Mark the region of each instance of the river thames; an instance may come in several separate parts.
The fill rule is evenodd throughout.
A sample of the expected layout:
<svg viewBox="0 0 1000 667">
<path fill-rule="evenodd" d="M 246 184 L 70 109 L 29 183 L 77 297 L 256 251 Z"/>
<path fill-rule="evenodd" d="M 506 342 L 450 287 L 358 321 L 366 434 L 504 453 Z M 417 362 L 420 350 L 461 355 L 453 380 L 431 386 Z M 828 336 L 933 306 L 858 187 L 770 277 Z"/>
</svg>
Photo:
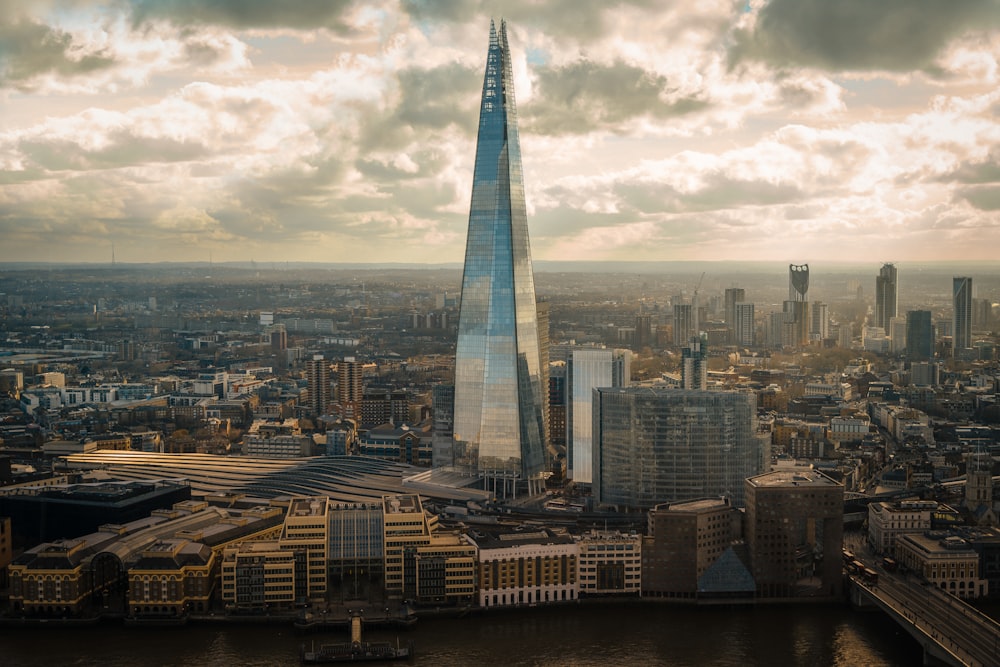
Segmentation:
<svg viewBox="0 0 1000 667">
<path fill-rule="evenodd" d="M 846 606 L 759 606 L 755 608 L 691 608 L 637 602 L 616 604 L 556 607 L 497 612 L 461 619 L 423 618 L 411 631 L 371 630 L 364 634 L 368 641 L 414 642 L 415 658 L 403 664 L 432 665 L 578 666 L 591 667 L 614 665 L 713 666 L 870 666 L 921 665 L 922 654 L 916 643 L 889 619 L 879 612 L 857 612 Z M 117 667 L 139 665 L 264 666 L 297 664 L 301 644 L 345 642 L 347 631 L 307 635 L 296 634 L 290 626 L 194 625 L 183 627 L 139 628 L 107 624 L 90 627 L 0 627 L 0 662 L 7 667 L 63 665 Z"/>
</svg>

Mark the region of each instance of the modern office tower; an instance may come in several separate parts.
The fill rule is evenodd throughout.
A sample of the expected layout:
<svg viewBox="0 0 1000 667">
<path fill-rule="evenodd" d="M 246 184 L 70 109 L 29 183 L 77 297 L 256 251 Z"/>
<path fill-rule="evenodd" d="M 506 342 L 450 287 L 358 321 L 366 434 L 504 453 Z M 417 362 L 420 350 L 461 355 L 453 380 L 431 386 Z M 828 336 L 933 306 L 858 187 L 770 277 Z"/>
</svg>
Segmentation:
<svg viewBox="0 0 1000 667">
<path fill-rule="evenodd" d="M 548 441 L 550 445 L 558 451 L 565 447 L 567 443 L 567 416 L 568 410 L 567 361 L 561 360 L 550 363 L 548 400 L 549 410 L 549 424 Z"/>
<path fill-rule="evenodd" d="M 756 398 L 751 392 L 680 390 L 661 387 L 595 388 L 594 405 L 594 435 L 595 451 L 593 490 L 597 504 L 625 509 L 647 509 L 663 502 L 675 502 L 723 495 L 731 497 L 736 507 L 743 505 L 743 480 L 760 472 L 769 458 L 767 440 L 757 435 Z"/>
<path fill-rule="evenodd" d="M 755 311 L 754 303 L 738 302 L 735 306 L 735 315 L 733 328 L 735 335 L 734 341 L 737 345 L 751 347 L 756 346 Z"/>
<path fill-rule="evenodd" d="M 882 328 L 886 335 L 890 334 L 890 320 L 897 315 L 897 270 L 893 264 L 887 263 L 882 266 L 876 279 L 875 294 L 875 325 Z"/>
<path fill-rule="evenodd" d="M 923 310 L 907 311 L 906 318 L 906 357 L 912 361 L 926 361 L 934 358 L 935 346 L 935 332 L 930 311 Z"/>
<path fill-rule="evenodd" d="M 799 265 L 789 264 L 789 301 L 808 301 L 809 275 L 809 271 L 808 264 Z"/>
<path fill-rule="evenodd" d="M 940 364 L 935 362 L 923 361 L 916 361 L 911 363 L 910 368 L 910 384 L 914 386 L 934 386 L 940 384 Z"/>
<path fill-rule="evenodd" d="M 342 413 L 347 416 L 355 417 L 359 415 L 361 401 L 363 397 L 363 387 L 362 364 L 353 357 L 346 357 L 337 363 L 336 401 Z"/>
<path fill-rule="evenodd" d="M 809 313 L 809 302 L 789 300 L 782 303 L 786 318 L 782 326 L 782 347 L 800 347 L 808 344 L 811 319 Z"/>
<path fill-rule="evenodd" d="M 321 415 L 326 412 L 330 394 L 330 364 L 320 356 L 306 362 L 306 376 L 308 391 L 308 404 L 310 411 L 313 415 Z"/>
<path fill-rule="evenodd" d="M 811 321 L 809 334 L 810 340 L 822 341 L 829 337 L 829 326 L 828 305 L 822 302 L 817 301 L 810 304 L 809 310 L 810 310 Z"/>
<path fill-rule="evenodd" d="M 342 502 L 332 501 L 329 506 L 329 537 L 328 560 L 331 575 L 342 579 L 342 585 L 349 596 L 353 590 L 353 596 L 347 599 L 358 599 L 361 576 L 367 581 L 371 573 L 380 573 L 383 567 L 384 533 L 383 503 L 374 501 L 354 502 Z"/>
<path fill-rule="evenodd" d="M 549 430 L 549 404 L 547 400 L 550 366 L 550 304 L 545 301 L 536 301 L 536 307 L 538 330 L 540 379 L 542 409 L 543 437 L 543 447 L 545 458 L 545 469 L 551 469 L 551 462 L 555 452 L 550 447 L 548 436 Z"/>
<path fill-rule="evenodd" d="M 543 371 L 540 367 L 538 322 L 528 232 L 512 70 L 505 23 L 501 22 L 499 34 L 492 23 L 483 87 L 462 288 L 455 370 L 455 441 L 460 450 L 455 459 L 487 480 L 487 484 L 503 495 L 516 492 L 517 482 L 528 482 L 529 492 L 534 492 L 545 464 L 543 421 Z"/>
<path fill-rule="evenodd" d="M 692 336 L 696 335 L 694 309 L 691 304 L 673 304 L 673 342 L 674 346 L 680 347 L 686 344 Z"/>
<path fill-rule="evenodd" d="M 635 321 L 634 347 L 640 350 L 652 344 L 652 320 L 651 315 L 641 314 L 636 316 Z"/>
<path fill-rule="evenodd" d="M 977 299 L 973 298 L 973 307 L 972 322 L 973 326 L 980 326 L 984 328 L 989 327 L 992 321 L 992 303 L 990 299 Z"/>
<path fill-rule="evenodd" d="M 453 438 L 454 420 L 454 385 L 448 384 L 439 384 L 432 388 L 433 425 L 432 442 L 432 467 L 437 468 L 450 466 L 454 465 L 454 442 Z"/>
<path fill-rule="evenodd" d="M 971 347 L 972 309 L 972 277 L 954 277 L 953 285 L 953 355 L 957 357 L 965 350 Z"/>
<path fill-rule="evenodd" d="M 745 533 L 758 593 L 762 597 L 792 597 L 798 595 L 832 597 L 840 595 L 843 574 L 840 556 L 842 548 L 844 487 L 821 473 L 811 470 L 767 472 L 745 480 L 746 508 Z"/>
<path fill-rule="evenodd" d="M 737 323 L 736 325 L 737 316 L 736 312 L 737 308 L 737 304 L 745 302 L 745 289 L 741 288 L 726 288 L 724 294 L 724 312 L 725 322 L 728 328 L 732 331 L 737 331 Z"/>
<path fill-rule="evenodd" d="M 903 355 L 906 345 L 906 318 L 897 316 L 890 319 L 889 327 L 890 345 L 890 353 L 895 356 Z"/>
<path fill-rule="evenodd" d="M 567 385 L 569 389 L 567 417 L 567 477 L 579 484 L 591 484 L 593 480 L 592 466 L 593 462 L 593 389 L 600 387 L 624 387 L 629 385 L 631 352 L 626 350 L 576 348 L 572 350 L 567 367 Z"/>
<path fill-rule="evenodd" d="M 707 355 L 700 337 L 692 337 L 688 346 L 682 348 L 681 371 L 681 389 L 694 389 L 703 390 L 707 389 Z"/>
</svg>

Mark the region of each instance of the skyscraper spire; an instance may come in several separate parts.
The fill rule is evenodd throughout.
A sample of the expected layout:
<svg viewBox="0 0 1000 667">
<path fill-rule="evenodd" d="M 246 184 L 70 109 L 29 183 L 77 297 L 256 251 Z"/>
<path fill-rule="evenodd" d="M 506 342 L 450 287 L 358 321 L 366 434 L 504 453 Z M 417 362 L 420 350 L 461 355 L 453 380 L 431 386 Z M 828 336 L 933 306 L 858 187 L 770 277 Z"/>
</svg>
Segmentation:
<svg viewBox="0 0 1000 667">
<path fill-rule="evenodd" d="M 498 492 L 513 492 L 519 480 L 536 480 L 544 467 L 544 452 L 539 338 L 512 73 L 505 21 L 500 23 L 499 33 L 491 20 L 490 39 L 483 86 L 465 260 L 456 359 L 454 430 L 457 462 L 487 479 Z"/>
</svg>

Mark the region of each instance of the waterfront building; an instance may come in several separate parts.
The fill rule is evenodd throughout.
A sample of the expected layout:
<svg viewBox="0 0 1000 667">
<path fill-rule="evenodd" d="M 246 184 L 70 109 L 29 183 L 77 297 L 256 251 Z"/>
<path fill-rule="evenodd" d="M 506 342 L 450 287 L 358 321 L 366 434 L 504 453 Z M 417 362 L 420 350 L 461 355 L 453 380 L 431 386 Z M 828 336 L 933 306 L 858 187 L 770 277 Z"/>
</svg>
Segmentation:
<svg viewBox="0 0 1000 667">
<path fill-rule="evenodd" d="M 560 535 L 547 528 L 527 530 L 477 528 L 471 532 L 471 538 L 478 549 L 478 588 L 479 604 L 484 607 L 503 607 L 541 604 L 575 600 L 579 597 L 578 564 L 579 546 L 569 535 Z"/>
<path fill-rule="evenodd" d="M 721 495 L 732 497 L 735 507 L 743 505 L 743 480 L 762 471 L 768 456 L 766 439 L 757 434 L 755 394 L 747 392 L 681 390 L 662 387 L 631 387 L 627 388 L 599 388 L 594 390 L 594 496 L 597 504 L 625 509 L 646 509 L 663 502 L 674 502 Z"/>
<path fill-rule="evenodd" d="M 567 399 L 567 476 L 578 484 L 591 484 L 593 480 L 593 418 L 593 390 L 598 387 L 621 387 L 630 385 L 630 372 L 631 352 L 623 349 L 587 348 L 570 348 L 566 366 L 569 391 Z"/>
<path fill-rule="evenodd" d="M 384 555 L 384 523 L 382 502 L 331 502 L 328 510 L 329 528 L 328 562 L 331 575 L 343 578 L 382 571 Z"/>
<path fill-rule="evenodd" d="M 6 590 L 8 586 L 8 574 L 7 567 L 12 562 L 13 554 L 13 544 L 10 517 L 0 516 L 0 589 Z"/>
<path fill-rule="evenodd" d="M 542 370 L 540 366 L 539 327 L 530 251 L 511 58 L 504 21 L 497 32 L 492 22 L 482 96 L 462 287 L 455 375 L 454 431 L 458 461 L 498 490 L 500 495 L 514 494 L 521 483 L 536 493 L 545 462 Z"/>
<path fill-rule="evenodd" d="M 636 534 L 625 534 L 618 532 L 592 531 L 574 538 L 578 546 L 578 568 L 579 590 L 581 595 L 639 594 L 642 587 L 642 537 Z"/>
<path fill-rule="evenodd" d="M 875 290 L 875 326 L 880 327 L 886 335 L 890 335 L 890 322 L 897 314 L 897 269 L 893 264 L 887 263 L 882 266 L 876 279 Z"/>
<path fill-rule="evenodd" d="M 959 535 L 949 531 L 928 531 L 899 535 L 896 546 L 896 559 L 901 566 L 921 577 L 932 585 L 960 598 L 969 599 L 984 597 L 988 594 L 988 582 L 980 573 L 980 556 L 969 542 Z"/>
<path fill-rule="evenodd" d="M 218 572 L 218 560 L 214 551 L 205 544 L 187 539 L 167 538 L 155 542 L 144 549 L 139 557 L 128 569 L 128 607 L 132 615 L 138 617 L 180 617 L 191 611 L 202 612 L 208 611 Z"/>
<path fill-rule="evenodd" d="M 907 533 L 922 532 L 930 529 L 932 515 L 938 508 L 938 502 L 931 500 L 904 500 L 896 502 L 873 502 L 868 505 L 868 540 L 877 553 L 895 554 L 896 543 L 899 536 Z"/>
<path fill-rule="evenodd" d="M 228 610 L 253 609 L 263 611 L 274 609 L 290 608 L 297 603 L 305 603 L 309 598 L 307 554 L 304 549 L 282 548 L 281 540 L 259 540 L 245 542 L 226 549 L 223 556 L 221 576 L 222 599 Z"/>
<path fill-rule="evenodd" d="M 755 591 L 753 579 L 746 563 L 746 550 L 742 543 L 742 530 L 740 513 L 724 496 L 657 505 L 647 514 L 647 535 L 642 539 L 642 596 L 688 598 L 716 595 L 733 597 L 752 596 Z M 726 563 L 721 562 L 718 573 L 706 575 L 728 551 Z"/>
<path fill-rule="evenodd" d="M 911 361 L 928 361 L 934 358 L 935 344 L 935 335 L 931 312 L 926 310 L 907 311 L 906 318 L 906 357 Z"/>
<path fill-rule="evenodd" d="M 419 495 L 400 495 L 383 497 L 384 580 L 386 592 L 399 594 L 422 603 L 442 603 L 455 604 L 472 602 L 475 593 L 476 567 L 476 548 L 466 536 L 459 533 L 439 531 L 437 515 L 424 511 Z"/>
<path fill-rule="evenodd" d="M 280 549 L 285 550 L 300 550 L 306 553 L 308 592 L 310 596 L 323 596 L 327 590 L 327 567 L 330 523 L 328 517 L 329 505 L 328 498 L 315 496 L 294 498 L 290 502 L 280 540 Z"/>
<path fill-rule="evenodd" d="M 794 597 L 800 595 L 834 597 L 840 596 L 843 576 L 841 558 L 843 528 L 844 486 L 815 470 L 769 472 L 745 479 L 746 504 L 745 533 L 758 595 L 764 597 Z"/>
<path fill-rule="evenodd" d="M 971 277 L 954 277 L 953 282 L 953 356 L 960 359 L 971 346 L 973 285 Z"/>
</svg>

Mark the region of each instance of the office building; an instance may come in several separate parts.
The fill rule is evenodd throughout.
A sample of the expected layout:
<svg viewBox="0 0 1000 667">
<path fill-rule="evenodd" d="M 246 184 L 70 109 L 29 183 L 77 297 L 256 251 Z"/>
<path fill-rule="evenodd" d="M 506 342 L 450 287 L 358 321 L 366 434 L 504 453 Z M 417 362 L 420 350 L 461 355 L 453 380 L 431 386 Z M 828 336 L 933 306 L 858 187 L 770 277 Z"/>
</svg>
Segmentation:
<svg viewBox="0 0 1000 667">
<path fill-rule="evenodd" d="M 963 356 L 964 351 L 972 347 L 971 331 L 972 327 L 972 314 L 973 286 L 971 277 L 954 277 L 953 282 L 953 356 L 958 357 Z"/>
<path fill-rule="evenodd" d="M 683 390 L 661 387 L 596 388 L 594 402 L 594 432 L 595 450 L 593 492 L 598 505 L 623 509 L 646 509 L 664 502 L 675 502 L 722 495 L 731 497 L 736 507 L 743 505 L 743 480 L 762 471 L 769 456 L 767 444 L 770 438 L 757 435 L 756 395 L 746 392 Z"/>
<path fill-rule="evenodd" d="M 574 538 L 578 547 L 578 573 L 580 595 L 639 594 L 641 590 L 642 578 L 642 537 L 634 533 L 630 534 L 604 531 L 592 531 Z"/>
<path fill-rule="evenodd" d="M 989 593 L 988 582 L 983 576 L 981 570 L 980 556 L 971 543 L 959 534 L 948 531 L 928 531 L 924 532 L 901 535 L 897 541 L 896 556 L 900 566 L 913 573 L 931 585 L 960 598 L 969 599 L 984 597 Z"/>
<path fill-rule="evenodd" d="M 911 361 L 928 361 L 933 359 L 935 350 L 935 332 L 930 311 L 924 310 L 907 311 L 906 318 L 906 357 Z"/>
<path fill-rule="evenodd" d="M 875 326 L 882 328 L 886 335 L 890 335 L 890 322 L 897 314 L 897 270 L 893 264 L 887 263 L 882 266 L 876 279 L 875 292 Z"/>
<path fill-rule="evenodd" d="M 515 494 L 522 484 L 531 492 L 537 492 L 545 461 L 542 370 L 540 364 L 538 320 L 530 252 L 511 59 L 504 21 L 497 32 L 492 22 L 482 96 L 464 268 L 456 357 L 455 380 L 454 434 L 459 451 L 455 459 L 485 479 L 500 495 Z"/>
<path fill-rule="evenodd" d="M 728 498 L 719 497 L 674 503 L 662 503 L 651 509 L 647 516 L 647 532 L 642 545 L 642 590 L 644 596 L 687 598 L 724 594 L 727 598 L 749 596 L 755 593 L 755 586 L 747 565 L 742 562 L 746 558 L 745 549 L 738 542 L 742 537 L 741 512 L 731 506 Z M 712 568 L 728 570 L 724 583 L 712 576 Z M 728 562 L 720 562 L 725 554 Z"/>
<path fill-rule="evenodd" d="M 567 476 L 578 484 L 590 484 L 593 480 L 593 452 L 592 421 L 593 390 L 598 387 L 624 387 L 629 385 L 631 354 L 628 350 L 573 348 L 570 352 L 567 368 L 569 392 L 567 404 Z"/>
<path fill-rule="evenodd" d="M 915 500 L 911 499 L 894 502 L 885 501 L 868 503 L 868 541 L 878 553 L 884 553 L 891 556 L 895 554 L 896 541 L 902 534 L 923 532 L 931 528 L 932 515 L 938 508 L 938 503 L 933 500 Z"/>
<path fill-rule="evenodd" d="M 726 288 L 724 294 L 724 314 L 725 322 L 730 331 L 737 331 L 737 304 L 741 303 L 745 303 L 745 289 L 741 288 Z"/>
<path fill-rule="evenodd" d="M 810 340 L 817 341 L 823 341 L 829 337 L 829 327 L 828 304 L 818 301 L 810 304 L 810 313 L 811 321 L 809 335 Z"/>
<path fill-rule="evenodd" d="M 745 533 L 758 595 L 764 597 L 836 597 L 840 595 L 843 577 L 841 556 L 843 533 L 844 487 L 816 470 L 781 470 L 751 477 L 745 480 L 746 506 Z"/>
<path fill-rule="evenodd" d="M 737 345 L 751 347 L 756 345 L 755 307 L 753 303 L 739 302 L 735 306 L 734 333 L 735 337 L 734 341 Z"/>
<path fill-rule="evenodd" d="M 454 384 L 439 384 L 432 388 L 433 425 L 432 444 L 432 467 L 437 468 L 446 467 L 454 465 L 454 446 L 453 439 L 454 417 Z"/>
<path fill-rule="evenodd" d="M 558 534 L 547 528 L 518 531 L 507 528 L 485 528 L 476 530 L 472 538 L 478 548 L 478 586 L 479 602 L 482 607 L 505 607 L 569 601 L 577 599 L 580 591 L 577 568 L 579 548 L 570 535 Z"/>
</svg>

